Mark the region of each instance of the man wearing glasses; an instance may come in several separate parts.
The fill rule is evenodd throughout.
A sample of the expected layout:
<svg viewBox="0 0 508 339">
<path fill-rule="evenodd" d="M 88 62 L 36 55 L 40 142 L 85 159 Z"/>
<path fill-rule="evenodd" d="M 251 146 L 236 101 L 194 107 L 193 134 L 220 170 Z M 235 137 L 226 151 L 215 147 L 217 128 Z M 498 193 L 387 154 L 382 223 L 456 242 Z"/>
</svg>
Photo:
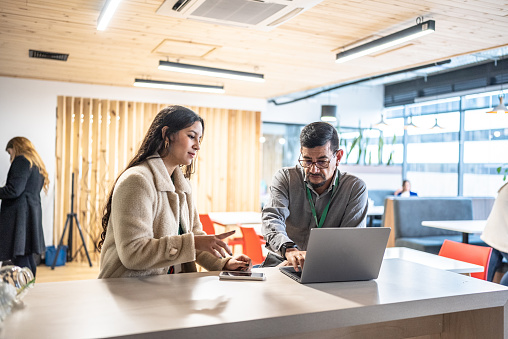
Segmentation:
<svg viewBox="0 0 508 339">
<path fill-rule="evenodd" d="M 275 175 L 270 190 L 270 199 L 263 209 L 262 216 L 262 233 L 270 250 L 279 254 L 287 260 L 288 265 L 292 265 L 298 272 L 298 266 L 303 267 L 310 230 L 316 227 L 365 227 L 368 203 L 368 197 L 366 185 L 362 180 L 348 173 L 341 173 L 338 168 L 339 163 L 343 155 L 343 150 L 339 149 L 339 141 L 336 129 L 330 124 L 323 122 L 314 122 L 304 127 L 300 136 L 301 154 L 297 166 L 280 169 Z"/>
</svg>

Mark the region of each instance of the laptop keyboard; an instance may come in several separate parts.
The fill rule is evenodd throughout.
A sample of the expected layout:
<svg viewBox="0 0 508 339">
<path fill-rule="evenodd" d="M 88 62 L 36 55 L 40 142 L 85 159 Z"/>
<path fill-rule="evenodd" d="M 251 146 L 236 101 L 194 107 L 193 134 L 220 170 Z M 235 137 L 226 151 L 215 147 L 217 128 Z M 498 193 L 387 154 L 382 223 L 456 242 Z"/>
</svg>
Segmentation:
<svg viewBox="0 0 508 339">
<path fill-rule="evenodd" d="M 302 272 L 301 270 L 297 272 L 293 270 L 290 271 L 285 269 L 281 267 L 280 270 L 280 271 L 294 280 L 298 282 L 300 282 Z"/>
</svg>

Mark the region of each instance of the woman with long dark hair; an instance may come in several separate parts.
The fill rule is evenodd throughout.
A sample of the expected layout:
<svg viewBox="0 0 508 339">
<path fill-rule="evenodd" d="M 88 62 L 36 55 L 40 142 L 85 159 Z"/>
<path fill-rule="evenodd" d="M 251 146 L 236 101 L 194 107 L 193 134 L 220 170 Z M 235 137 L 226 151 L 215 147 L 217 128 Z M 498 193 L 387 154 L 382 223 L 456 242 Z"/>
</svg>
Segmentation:
<svg viewBox="0 0 508 339">
<path fill-rule="evenodd" d="M 0 187 L 0 197 L 2 201 L 0 209 L 0 261 L 12 260 L 13 264 L 22 267 L 28 267 L 36 276 L 36 264 L 32 254 L 41 254 L 45 249 L 42 221 L 42 211 L 40 193 L 43 188 L 46 194 L 49 187 L 49 178 L 43 162 L 31 141 L 24 137 L 14 137 L 7 143 L 6 150 L 10 156 L 11 165 L 9 169 L 5 186 Z"/>
<path fill-rule="evenodd" d="M 235 232 L 229 232 L 217 235 L 206 235 L 199 220 L 199 215 L 193 201 L 189 179 L 193 171 L 193 163 L 200 148 L 200 144 L 204 129 L 203 119 L 190 109 L 180 106 L 170 106 L 160 111 L 152 123 L 137 153 L 117 179 L 109 194 L 102 219 L 103 232 L 97 247 L 101 250 L 100 271 L 99 278 L 142 276 L 196 271 L 195 261 L 207 270 L 245 270 L 251 268 L 251 261 L 247 256 L 242 255 L 232 258 L 230 249 L 222 240 Z"/>
</svg>

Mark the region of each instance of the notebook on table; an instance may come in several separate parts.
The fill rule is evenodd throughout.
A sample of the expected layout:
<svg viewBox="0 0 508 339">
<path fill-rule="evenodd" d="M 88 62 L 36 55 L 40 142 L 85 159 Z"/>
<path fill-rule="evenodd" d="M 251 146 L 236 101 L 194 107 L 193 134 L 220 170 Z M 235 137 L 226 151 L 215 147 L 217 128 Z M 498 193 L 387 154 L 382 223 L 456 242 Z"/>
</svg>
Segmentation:
<svg viewBox="0 0 508 339">
<path fill-rule="evenodd" d="M 303 269 L 296 272 L 292 266 L 280 267 L 280 271 L 302 284 L 311 283 L 354 281 L 372 280 L 378 277 L 391 228 L 382 227 L 376 228 L 368 228 L 315 228 L 311 230 Z"/>
</svg>

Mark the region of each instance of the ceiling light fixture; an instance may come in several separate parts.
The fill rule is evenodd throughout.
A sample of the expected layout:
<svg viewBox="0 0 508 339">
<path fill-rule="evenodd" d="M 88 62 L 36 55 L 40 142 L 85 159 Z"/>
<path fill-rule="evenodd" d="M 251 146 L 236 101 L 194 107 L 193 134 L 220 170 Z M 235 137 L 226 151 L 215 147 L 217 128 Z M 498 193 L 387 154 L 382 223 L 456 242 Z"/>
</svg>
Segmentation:
<svg viewBox="0 0 508 339">
<path fill-rule="evenodd" d="M 380 121 L 373 126 L 376 128 L 381 129 L 385 128 L 389 126 L 385 121 L 384 119 L 384 115 L 385 114 L 381 113 L 381 121 Z"/>
<path fill-rule="evenodd" d="M 102 9 L 97 22 L 97 30 L 102 31 L 104 31 L 108 25 L 116 9 L 121 1 L 122 0 L 107 0 L 107 1 Z"/>
<path fill-rule="evenodd" d="M 335 105 L 322 105 L 321 108 L 321 120 L 327 122 L 337 122 L 336 111 L 337 106 Z"/>
<path fill-rule="evenodd" d="M 498 114 L 504 113 L 508 113 L 508 108 L 505 106 L 504 101 L 504 97 L 503 95 L 499 95 L 499 104 L 491 110 L 486 113 L 500 113 Z"/>
<path fill-rule="evenodd" d="M 435 124 L 429 129 L 434 130 L 442 130 L 445 128 L 443 127 L 438 124 L 437 117 L 435 120 Z"/>
<path fill-rule="evenodd" d="M 171 71 L 194 74 L 216 77 L 232 79 L 237 80 L 241 80 L 259 82 L 264 82 L 265 80 L 263 74 L 244 72 L 217 68 L 193 65 L 173 62 L 165 61 L 160 60 L 158 69 L 162 70 Z"/>
<path fill-rule="evenodd" d="M 409 117 L 409 121 L 408 123 L 404 125 L 404 129 L 407 130 L 415 130 L 419 128 L 414 124 L 412 120 L 412 116 Z"/>
<path fill-rule="evenodd" d="M 339 53 L 336 56 L 336 62 L 341 63 L 373 53 L 408 41 L 427 34 L 433 33 L 435 30 L 435 20 L 429 20 L 422 23 L 419 17 L 416 25 L 398 32 L 392 34 L 359 46 Z"/>
<path fill-rule="evenodd" d="M 164 89 L 176 90 L 189 91 L 206 92 L 211 93 L 225 93 L 223 86 L 217 86 L 197 84 L 182 83 L 151 80 L 139 79 L 135 79 L 134 86 L 139 87 L 155 88 Z"/>
</svg>

